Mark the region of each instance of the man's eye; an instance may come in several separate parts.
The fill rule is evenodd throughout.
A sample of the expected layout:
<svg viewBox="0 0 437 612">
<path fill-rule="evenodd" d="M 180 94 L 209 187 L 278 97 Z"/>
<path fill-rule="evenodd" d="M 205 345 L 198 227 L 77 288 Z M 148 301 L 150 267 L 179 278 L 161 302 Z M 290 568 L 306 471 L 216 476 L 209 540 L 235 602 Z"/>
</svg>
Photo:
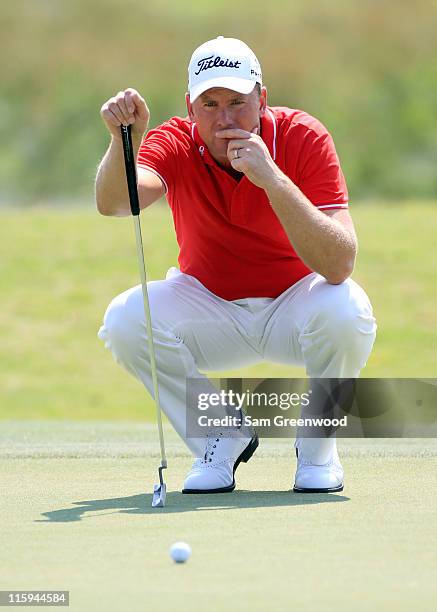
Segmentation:
<svg viewBox="0 0 437 612">
<path fill-rule="evenodd" d="M 233 100 L 232 103 L 234 105 L 239 105 L 244 103 L 244 101 L 242 100 Z"/>
<path fill-rule="evenodd" d="M 212 107 L 215 106 L 215 103 L 213 102 L 208 102 L 204 103 L 204 106 L 208 107 Z"/>
</svg>

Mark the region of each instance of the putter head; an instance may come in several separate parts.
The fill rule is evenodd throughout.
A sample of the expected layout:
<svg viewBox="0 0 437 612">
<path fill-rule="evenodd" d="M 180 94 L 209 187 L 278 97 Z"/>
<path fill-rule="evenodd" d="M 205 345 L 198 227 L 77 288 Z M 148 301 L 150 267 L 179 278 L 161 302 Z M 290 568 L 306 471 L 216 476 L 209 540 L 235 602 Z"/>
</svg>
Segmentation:
<svg viewBox="0 0 437 612">
<path fill-rule="evenodd" d="M 166 498 L 166 483 L 159 484 L 155 484 L 154 487 L 152 502 L 152 507 L 164 507 Z"/>
</svg>

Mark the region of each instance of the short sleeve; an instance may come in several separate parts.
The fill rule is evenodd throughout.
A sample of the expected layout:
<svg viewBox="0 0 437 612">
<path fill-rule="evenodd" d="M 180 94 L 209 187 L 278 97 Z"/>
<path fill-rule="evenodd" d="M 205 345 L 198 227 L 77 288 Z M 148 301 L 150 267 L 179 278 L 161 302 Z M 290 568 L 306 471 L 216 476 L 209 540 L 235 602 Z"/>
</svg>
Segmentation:
<svg viewBox="0 0 437 612">
<path fill-rule="evenodd" d="M 304 142 L 299 155 L 299 182 L 298 186 L 308 199 L 318 208 L 324 210 L 348 207 L 348 193 L 346 183 L 332 137 L 326 129 L 318 122 L 321 129 L 315 130 L 310 129 L 305 133 Z"/>
<path fill-rule="evenodd" d="M 153 129 L 148 132 L 143 141 L 138 152 L 137 161 L 138 166 L 146 169 L 157 175 L 163 183 L 166 193 L 174 184 L 177 173 L 177 142 L 173 133 L 162 125 L 157 128 Z"/>
</svg>

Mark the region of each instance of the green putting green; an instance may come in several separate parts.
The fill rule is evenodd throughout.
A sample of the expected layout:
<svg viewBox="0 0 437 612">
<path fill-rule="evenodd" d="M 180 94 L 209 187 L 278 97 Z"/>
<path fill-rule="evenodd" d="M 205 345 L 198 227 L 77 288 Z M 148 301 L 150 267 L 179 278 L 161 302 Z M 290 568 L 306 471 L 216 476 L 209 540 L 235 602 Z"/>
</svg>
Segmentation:
<svg viewBox="0 0 437 612">
<path fill-rule="evenodd" d="M 336 495 L 301 495 L 290 492 L 296 463 L 290 440 L 263 440 L 252 460 L 237 469 L 237 490 L 232 494 L 184 496 L 179 492 L 192 459 L 171 430 L 166 431 L 169 467 L 165 474 L 168 487 L 167 503 L 164 509 L 151 509 L 151 492 L 157 479 L 158 447 L 154 426 L 122 423 L 3 422 L 0 434 L 1 509 L 0 590 L 69 589 L 70 609 L 79 611 L 208 610 L 394 610 L 432 610 L 437 597 L 435 541 L 437 494 L 437 442 L 433 440 L 339 440 L 339 447 L 346 473 L 345 491 Z M 178 539 L 190 543 L 193 557 L 183 566 L 170 561 L 169 547 Z"/>
</svg>

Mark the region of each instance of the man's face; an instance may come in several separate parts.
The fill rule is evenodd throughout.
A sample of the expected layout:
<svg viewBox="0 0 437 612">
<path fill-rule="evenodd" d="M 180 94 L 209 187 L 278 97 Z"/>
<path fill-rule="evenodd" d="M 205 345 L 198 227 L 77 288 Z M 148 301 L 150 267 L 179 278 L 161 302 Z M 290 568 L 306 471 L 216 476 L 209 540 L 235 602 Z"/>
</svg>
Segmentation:
<svg viewBox="0 0 437 612">
<path fill-rule="evenodd" d="M 188 93 L 186 98 L 188 113 L 191 121 L 196 122 L 199 134 L 214 159 L 222 166 L 232 168 L 227 155 L 228 139 L 216 138 L 216 132 L 226 129 L 242 129 L 253 133 L 257 127 L 257 133 L 260 134 L 260 120 L 265 112 L 267 96 L 266 88 L 262 87 L 260 95 L 256 86 L 250 94 L 241 94 L 232 90 L 223 88 L 212 88 L 202 94 L 191 104 Z"/>
</svg>

